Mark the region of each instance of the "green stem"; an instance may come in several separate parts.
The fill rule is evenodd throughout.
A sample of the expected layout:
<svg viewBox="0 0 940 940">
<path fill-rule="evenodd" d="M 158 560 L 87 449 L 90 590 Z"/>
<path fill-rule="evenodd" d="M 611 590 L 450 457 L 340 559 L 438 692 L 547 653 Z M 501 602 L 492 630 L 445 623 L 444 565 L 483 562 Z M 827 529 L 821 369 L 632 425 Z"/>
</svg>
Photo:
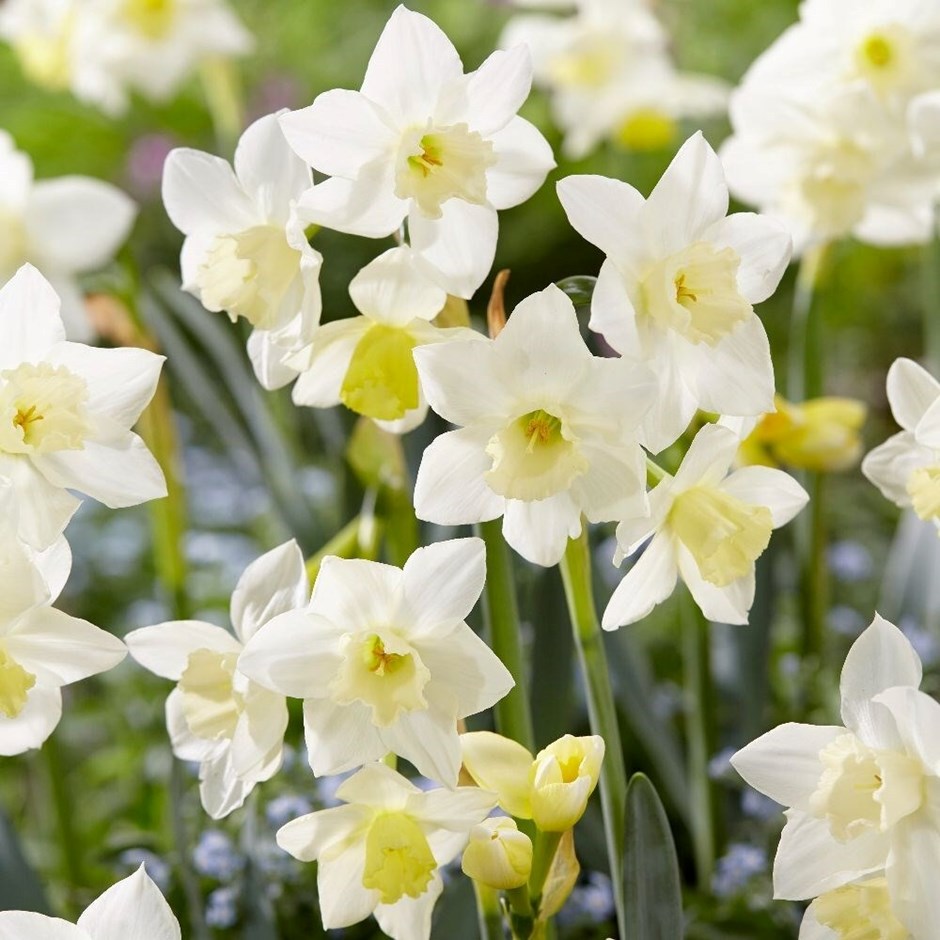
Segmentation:
<svg viewBox="0 0 940 940">
<path fill-rule="evenodd" d="M 923 276 L 924 294 L 922 308 L 925 356 L 928 369 L 936 376 L 940 371 L 940 204 L 935 204 L 933 210 L 933 228 L 931 240 L 924 247 Z"/>
<path fill-rule="evenodd" d="M 535 748 L 533 726 L 530 708 L 518 610 L 512 566 L 509 550 L 503 538 L 500 519 L 479 524 L 475 529 L 486 545 L 487 576 L 484 593 L 484 610 L 491 647 L 515 679 L 515 687 L 495 707 L 496 726 L 499 733 L 520 743 L 534 753 Z"/>
<path fill-rule="evenodd" d="M 559 832 L 546 832 L 539 830 L 536 835 L 534 846 L 532 867 L 528 884 L 528 891 L 532 908 L 538 913 L 544 891 L 544 887 L 559 847 L 563 833 Z"/>
<path fill-rule="evenodd" d="M 594 602 L 590 553 L 586 524 L 582 524 L 582 535 L 569 541 L 560 567 L 581 670 L 587 692 L 589 717 L 592 733 L 603 737 L 606 745 L 605 756 L 601 769 L 600 792 L 611 877 L 613 883 L 620 937 L 627 937 L 622 874 L 626 787 L 626 775 L 620 734 L 601 630 Z"/>
<path fill-rule="evenodd" d="M 202 899 L 198 879 L 191 863 L 189 837 L 183 810 L 186 794 L 186 784 L 182 762 L 174 759 L 171 764 L 169 787 L 169 797 L 172 832 L 177 856 L 177 865 L 193 934 L 197 940 L 209 940 L 209 934 L 204 918 Z"/>
<path fill-rule="evenodd" d="M 503 923 L 499 905 L 499 891 L 474 881 L 479 930 L 481 940 L 504 940 L 504 934 Z"/>
<path fill-rule="evenodd" d="M 806 251 L 800 263 L 796 281 L 791 324 L 788 370 L 787 396 L 791 401 L 798 402 L 821 395 L 823 386 L 822 323 L 818 310 L 814 312 L 813 302 L 818 275 L 826 252 L 826 245 L 819 245 Z"/>
<path fill-rule="evenodd" d="M 79 889 L 86 885 L 81 854 L 81 844 L 76 833 L 73 814 L 75 806 L 73 795 L 69 789 L 66 770 L 57 738 L 54 734 L 44 744 L 41 752 L 45 761 L 54 810 L 54 814 L 61 857 L 69 888 L 70 907 L 72 907 L 71 900 Z"/>
<path fill-rule="evenodd" d="M 709 760 L 714 751 L 714 732 L 713 721 L 715 705 L 710 663 L 709 625 L 687 591 L 683 591 L 681 617 L 685 677 L 684 686 L 688 770 L 690 782 L 692 840 L 699 887 L 707 890 L 710 884 L 716 856 L 716 818 L 714 793 L 709 772 Z"/>
<path fill-rule="evenodd" d="M 818 702 L 817 688 L 820 684 L 820 670 L 825 661 L 826 616 L 828 588 L 826 556 L 827 531 L 825 501 L 825 473 L 810 473 L 806 484 L 810 494 L 810 510 L 803 523 L 808 529 L 801 546 L 801 600 L 803 627 L 802 656 L 806 671 L 806 685 L 805 704 L 809 709 Z"/>
</svg>

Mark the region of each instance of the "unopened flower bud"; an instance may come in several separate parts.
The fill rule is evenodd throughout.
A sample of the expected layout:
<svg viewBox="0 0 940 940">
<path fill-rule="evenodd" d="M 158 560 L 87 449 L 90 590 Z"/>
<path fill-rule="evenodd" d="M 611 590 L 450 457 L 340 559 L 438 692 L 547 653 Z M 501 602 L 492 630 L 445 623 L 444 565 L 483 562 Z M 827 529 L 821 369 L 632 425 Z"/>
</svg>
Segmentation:
<svg viewBox="0 0 940 940">
<path fill-rule="evenodd" d="M 604 739 L 598 736 L 577 737 L 565 735 L 541 751 L 533 763 L 531 794 L 532 817 L 539 829 L 549 832 L 562 832 L 573 827 L 584 813 L 589 797 L 597 785 L 605 748 Z"/>
<path fill-rule="evenodd" d="M 471 830 L 469 842 L 463 854 L 462 869 L 469 877 L 483 885 L 498 890 L 508 890 L 520 887 L 528 881 L 532 866 L 533 848 L 531 841 L 527 835 L 519 831 L 514 820 L 508 817 L 487 818 Z"/>
</svg>

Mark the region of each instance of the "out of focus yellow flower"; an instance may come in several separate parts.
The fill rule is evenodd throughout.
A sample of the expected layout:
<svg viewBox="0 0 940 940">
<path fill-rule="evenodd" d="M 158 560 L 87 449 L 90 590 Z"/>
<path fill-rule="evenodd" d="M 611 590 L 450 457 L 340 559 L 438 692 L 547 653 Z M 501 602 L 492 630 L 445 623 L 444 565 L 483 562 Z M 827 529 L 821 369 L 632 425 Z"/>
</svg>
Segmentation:
<svg viewBox="0 0 940 940">
<path fill-rule="evenodd" d="M 862 452 L 861 428 L 867 415 L 866 404 L 853 398 L 820 397 L 796 405 L 776 395 L 776 412 L 765 415 L 741 445 L 738 457 L 740 463 L 773 466 L 781 464 L 796 468 L 824 472 L 844 471 L 856 464 Z"/>
</svg>

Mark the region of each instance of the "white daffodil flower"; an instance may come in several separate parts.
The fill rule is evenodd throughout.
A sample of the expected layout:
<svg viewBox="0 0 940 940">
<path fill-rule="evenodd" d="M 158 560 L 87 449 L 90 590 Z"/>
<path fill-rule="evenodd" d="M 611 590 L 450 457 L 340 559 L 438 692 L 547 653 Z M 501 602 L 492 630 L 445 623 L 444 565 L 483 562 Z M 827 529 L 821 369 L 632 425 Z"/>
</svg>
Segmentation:
<svg viewBox="0 0 940 940">
<path fill-rule="evenodd" d="M 670 60 L 667 34 L 647 4 L 638 0 L 578 0 L 573 16 L 559 17 L 534 13 L 511 18 L 499 42 L 504 49 L 524 43 L 532 53 L 535 83 L 551 93 L 553 117 L 565 133 L 564 152 L 571 159 L 583 158 L 607 137 L 629 147 L 646 150 L 670 144 L 679 118 L 690 116 L 700 117 L 724 111 L 729 89 L 718 79 L 678 72 Z"/>
<path fill-rule="evenodd" d="M 253 49 L 253 38 L 223 0 L 8 0 L 0 13 L 0 35 L 12 45 L 29 79 L 55 91 L 69 89 L 78 98 L 116 117 L 126 111 L 132 91 L 158 102 L 171 98 L 199 64 L 213 58 L 244 55 Z"/>
<path fill-rule="evenodd" d="M 325 929 L 349 927 L 373 914 L 383 932 L 394 940 L 429 940 L 433 907 L 443 888 L 439 868 L 457 857 L 468 841 L 470 830 L 479 825 L 496 805 L 495 795 L 475 787 L 422 791 L 383 763 L 368 764 L 340 785 L 335 795 L 346 804 L 313 813 L 287 823 L 277 834 L 278 845 L 300 861 L 318 861 L 317 874 L 321 916 Z"/>
<path fill-rule="evenodd" d="M 573 304 L 559 288 L 552 286 L 520 302 L 495 340 L 421 347 L 414 352 L 423 388 L 433 410 L 459 428 L 439 436 L 424 452 L 415 483 L 415 507 L 418 518 L 444 525 L 458 525 L 503 518 L 503 534 L 509 544 L 529 561 L 546 567 L 559 563 L 569 538 L 579 536 L 583 515 L 591 522 L 610 521 L 646 511 L 645 464 L 636 439 L 638 425 L 652 403 L 654 384 L 648 368 L 628 360 L 593 357 L 582 338 Z"/>
<path fill-rule="evenodd" d="M 730 429 L 708 424 L 698 432 L 674 477 L 666 476 L 649 492 L 650 516 L 627 519 L 618 525 L 615 565 L 650 541 L 614 592 L 603 615 L 603 628 L 610 630 L 639 620 L 671 595 L 680 576 L 708 620 L 732 624 L 746 624 L 755 589 L 755 561 L 768 546 L 772 530 L 790 521 L 810 499 L 801 486 L 785 472 L 767 467 L 745 467 L 730 473 L 741 441 Z"/>
<path fill-rule="evenodd" d="M 448 294 L 429 278 L 420 257 L 407 246 L 392 248 L 361 270 L 349 285 L 350 296 L 362 315 L 325 324 L 317 331 L 311 347 L 294 357 L 290 362 L 305 367 L 292 391 L 295 404 L 325 408 L 342 403 L 352 410 L 366 416 L 393 433 L 406 433 L 423 422 L 428 408 L 412 353 L 416 347 L 455 340 L 480 340 L 484 337 L 469 328 L 439 328 L 431 322 L 444 308 Z"/>
<path fill-rule="evenodd" d="M 869 938 L 873 940 L 914 940 L 904 925 L 896 918 L 886 879 L 882 873 L 867 877 L 858 882 L 837 888 L 822 895 L 811 903 L 804 915 L 798 940 L 845 940 L 849 938 Z"/>
<path fill-rule="evenodd" d="M 492 54 L 476 72 L 466 74 L 451 40 L 429 19 L 400 6 L 394 11 L 375 48 L 360 91 L 332 90 L 319 95 L 311 106 L 280 119 L 290 145 L 316 170 L 333 177 L 308 192 L 298 208 L 303 220 L 364 237 L 384 237 L 396 232 L 407 218 L 410 244 L 436 272 L 440 285 L 453 295 L 470 298 L 492 267 L 498 232 L 497 210 L 521 204 L 537 190 L 555 164 L 550 148 L 538 129 L 516 114 L 531 89 L 531 64 L 525 47 Z"/>
<path fill-rule="evenodd" d="M 456 721 L 492 706 L 512 689 L 514 679 L 491 650 L 464 622 L 480 595 L 485 581 L 485 549 L 481 539 L 469 538 L 441 542 L 417 550 L 402 569 L 370 561 L 327 557 L 322 564 L 308 608 L 279 616 L 247 644 L 239 660 L 239 669 L 259 684 L 286 695 L 303 699 L 305 729 L 310 765 L 317 776 L 344 772 L 392 752 L 410 761 L 423 775 L 455 787 L 461 761 Z"/>
<path fill-rule="evenodd" d="M 125 638 L 132 657 L 151 672 L 178 683 L 166 701 L 166 721 L 174 752 L 179 759 L 200 762 L 200 792 L 203 806 L 212 819 L 222 818 L 241 806 L 256 784 L 271 778 L 281 766 L 284 734 L 289 720 L 285 697 L 252 681 L 239 669 L 239 656 L 252 637 L 265 633 L 276 616 L 302 607 L 308 600 L 309 587 L 302 552 L 293 540 L 261 556 L 244 571 L 231 598 L 231 620 L 235 634 L 212 624 L 196 621 L 175 621 L 135 630 Z"/>
<path fill-rule="evenodd" d="M 920 518 L 934 523 L 940 532 L 940 383 L 923 368 L 911 360 L 900 358 L 893 363 L 887 376 L 887 393 L 893 416 L 903 430 L 872 450 L 862 461 L 862 473 L 891 501 L 903 508 L 912 508 Z"/>
<path fill-rule="evenodd" d="M 729 200 L 720 161 L 700 133 L 687 140 L 647 200 L 627 183 L 598 176 L 571 176 L 558 183 L 558 193 L 573 228 L 606 254 L 593 295 L 590 326 L 622 354 L 647 361 L 658 380 L 658 394 L 643 426 L 642 442 L 655 453 L 670 445 L 685 431 L 696 409 L 734 416 L 758 415 L 773 410 L 774 378 L 767 335 L 752 306 L 773 294 L 790 258 L 790 237 L 779 225 L 749 212 L 726 216 Z"/>
<path fill-rule="evenodd" d="M 841 676 L 842 726 L 782 725 L 749 744 L 731 759 L 734 767 L 749 784 L 789 808 L 774 867 L 775 895 L 780 898 L 801 899 L 819 896 L 835 923 L 837 936 L 853 936 L 848 932 L 839 933 L 840 897 L 825 896 L 844 886 L 865 881 L 883 872 L 889 898 L 869 884 L 867 892 L 873 905 L 894 915 L 916 940 L 933 936 L 940 921 L 940 894 L 936 891 L 935 876 L 940 866 L 940 705 L 918 689 L 922 675 L 921 660 L 899 629 L 876 615 L 872 624 L 850 648 Z M 895 934 L 884 932 L 872 936 L 895 938 Z"/>
<path fill-rule="evenodd" d="M 17 539 L 16 506 L 12 486 L 0 480 L 0 612 L 0 755 L 9 756 L 40 747 L 56 727 L 62 715 L 61 687 L 113 668 L 127 655 L 123 642 L 89 623 L 51 607 L 67 581 L 71 567 L 71 554 L 64 538 L 39 555 Z"/>
<path fill-rule="evenodd" d="M 35 181 L 32 162 L 27 154 L 17 149 L 11 137 L 0 129 L 0 283 L 8 281 L 24 263 L 29 262 L 38 267 L 55 288 L 62 300 L 62 314 L 70 340 L 88 340 L 93 334 L 77 276 L 105 267 L 127 238 L 136 216 L 136 205 L 122 191 L 105 182 L 83 176 L 71 176 Z"/>
<path fill-rule="evenodd" d="M 136 348 L 100 349 L 65 341 L 65 330 L 59 312 L 59 297 L 37 269 L 25 264 L 0 291 L 0 477 L 11 481 L 17 496 L 21 538 L 39 550 L 49 545 L 61 534 L 80 501 L 68 491 L 83 493 L 115 509 L 167 495 L 163 472 L 141 439 L 129 430 L 154 394 L 164 357 Z"/>
<path fill-rule="evenodd" d="M 297 371 L 284 363 L 287 358 L 310 343 L 320 319 L 321 303 L 319 276 L 323 257 L 309 245 L 304 229 L 294 210 L 297 199 L 312 186 L 310 170 L 287 145 L 275 114 L 260 118 L 244 132 L 236 150 L 233 169 L 225 160 L 193 149 L 176 149 L 168 157 L 164 168 L 163 201 L 173 223 L 186 235 L 181 256 L 183 286 L 213 312 L 226 311 L 233 321 L 242 316 L 254 327 L 247 348 L 258 380 L 267 390 L 283 386 L 297 376 Z"/>
<path fill-rule="evenodd" d="M 179 923 L 160 891 L 142 867 L 134 874 L 112 886 L 87 908 L 74 925 L 63 920 L 32 912 L 8 911 L 0 913 L 0 940 L 131 940 L 180 940 L 181 934 Z"/>
</svg>

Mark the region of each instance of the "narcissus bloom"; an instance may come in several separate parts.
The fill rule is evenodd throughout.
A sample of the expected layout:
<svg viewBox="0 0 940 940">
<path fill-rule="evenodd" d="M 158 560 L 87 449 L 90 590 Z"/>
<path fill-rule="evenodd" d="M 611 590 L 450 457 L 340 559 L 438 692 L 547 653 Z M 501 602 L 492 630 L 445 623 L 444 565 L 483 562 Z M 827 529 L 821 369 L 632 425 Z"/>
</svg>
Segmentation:
<svg viewBox="0 0 940 940">
<path fill-rule="evenodd" d="M 412 352 L 415 348 L 429 344 L 457 340 L 483 340 L 479 333 L 465 328 L 439 328 L 431 322 L 444 309 L 448 294 L 429 278 L 420 258 L 408 246 L 392 248 L 361 270 L 349 285 L 349 294 L 362 315 L 325 324 L 316 332 L 312 346 L 290 360 L 304 369 L 292 392 L 296 404 L 323 407 L 341 403 L 395 433 L 410 431 L 424 420 L 428 407 Z"/>
<path fill-rule="evenodd" d="M 862 472 L 887 498 L 902 508 L 912 508 L 920 518 L 932 522 L 940 529 L 940 383 L 923 368 L 911 360 L 902 358 L 895 361 L 888 372 L 887 393 L 893 416 L 903 430 L 870 452 L 862 462 Z"/>
<path fill-rule="evenodd" d="M 114 116 L 125 112 L 133 91 L 160 102 L 171 97 L 199 64 L 213 58 L 246 54 L 254 44 L 251 36 L 223 0 L 9 0 L 0 14 L 0 34 L 11 43 L 28 77 L 42 85 L 57 90 L 70 89 L 74 95 Z"/>
<path fill-rule="evenodd" d="M 162 198 L 171 221 L 186 235 L 181 257 L 183 286 L 212 311 L 226 311 L 233 321 L 242 316 L 255 328 L 247 344 L 258 381 L 267 389 L 279 388 L 296 377 L 297 371 L 284 363 L 287 358 L 310 343 L 321 315 L 319 276 L 323 257 L 311 247 L 294 210 L 297 199 L 312 186 L 310 170 L 287 145 L 275 114 L 257 120 L 244 133 L 235 152 L 234 168 L 220 158 L 192 149 L 174 149 L 165 162 Z"/>
<path fill-rule="evenodd" d="M 47 547 L 60 535 L 80 501 L 68 491 L 82 492 L 113 508 L 133 505 L 166 495 L 163 472 L 140 438 L 129 430 L 153 395 L 164 357 L 136 348 L 102 349 L 66 342 L 58 295 L 36 269 L 26 264 L 0 291 L 0 477 L 11 481 L 17 497 L 21 537 L 37 549 Z"/>
<path fill-rule="evenodd" d="M 685 430 L 697 409 L 727 415 L 758 415 L 773 409 L 774 377 L 767 336 L 752 306 L 772 295 L 790 258 L 790 237 L 779 225 L 755 214 L 741 213 L 727 217 L 728 192 L 719 160 L 700 133 L 687 140 L 646 201 L 630 184 L 597 176 L 571 176 L 558 183 L 558 193 L 573 228 L 608 256 L 600 271 L 592 301 L 590 327 L 601 334 L 619 353 L 646 361 L 657 376 L 658 394 L 643 427 L 643 443 L 656 453 L 675 441 Z"/>
<path fill-rule="evenodd" d="M 464 765 L 467 771 L 480 786 L 497 793 L 500 806 L 514 817 L 533 820 L 540 831 L 563 832 L 573 827 L 584 814 L 590 796 L 596 788 L 605 751 L 605 741 L 599 736 L 575 737 L 567 734 L 539 752 L 535 757 L 522 745 L 512 740 L 490 732 L 472 732 L 461 735 L 460 740 Z"/>
<path fill-rule="evenodd" d="M 0 913 L 0 940 L 20 940 L 27 937 L 31 940 L 180 940 L 181 933 L 178 921 L 157 887 L 142 866 L 137 872 L 108 889 L 83 912 L 75 926 L 60 919 L 32 912 L 8 911 Z"/>
<path fill-rule="evenodd" d="M 334 90 L 321 94 L 310 107 L 281 118 L 285 134 L 297 153 L 317 170 L 333 177 L 307 193 L 298 208 L 305 221 L 368 237 L 384 237 L 396 232 L 407 218 L 409 239 L 413 248 L 436 270 L 439 282 L 449 293 L 470 298 L 492 267 L 498 232 L 497 211 L 522 203 L 538 189 L 554 162 L 549 145 L 535 127 L 516 114 L 531 89 L 531 63 L 525 47 L 492 54 L 476 72 L 465 74 L 459 57 L 451 42 L 431 20 L 400 5 L 392 15 L 375 47 L 360 91 Z"/>
<path fill-rule="evenodd" d="M 232 596 L 231 613 L 234 635 L 221 627 L 198 621 L 176 621 L 135 630 L 125 638 L 132 657 L 155 674 L 178 682 L 166 703 L 166 720 L 174 752 L 179 759 L 200 762 L 200 792 L 204 809 L 214 818 L 222 818 L 242 805 L 256 784 L 272 777 L 281 766 L 283 739 L 288 721 L 286 698 L 251 681 L 237 666 L 244 645 L 278 615 L 305 605 L 309 591 L 303 555 L 293 540 L 261 556 L 244 571 Z"/>
<path fill-rule="evenodd" d="M 433 906 L 443 889 L 439 868 L 457 857 L 466 844 L 470 831 L 482 821 L 495 806 L 495 796 L 476 787 L 421 791 L 402 776 L 381 763 L 367 765 L 339 786 L 335 795 L 347 805 L 319 811 L 290 822 L 277 832 L 277 844 L 300 861 L 318 861 L 318 884 L 321 915 L 324 929 L 348 927 L 373 914 L 383 932 L 395 940 L 429 940 Z"/>
<path fill-rule="evenodd" d="M 415 551 L 403 569 L 370 561 L 326 557 L 321 566 L 308 608 L 279 616 L 245 646 L 238 668 L 258 683 L 286 695 L 303 699 L 306 736 L 310 765 L 318 776 L 344 772 L 392 752 L 410 761 L 424 775 L 450 786 L 456 786 L 461 759 L 456 721 L 490 707 L 513 687 L 512 677 L 493 652 L 464 622 L 480 595 L 485 581 L 485 548 L 480 538 L 443 541 Z"/>
<path fill-rule="evenodd" d="M 940 920 L 940 900 L 935 883 L 940 857 L 940 705 L 918 689 L 923 671 L 916 653 L 899 629 L 878 616 L 853 645 L 846 659 L 841 678 L 842 726 L 782 725 L 748 745 L 732 758 L 732 764 L 748 783 L 789 808 L 774 868 L 775 893 L 780 898 L 803 899 L 818 896 L 815 919 L 826 918 L 838 936 L 853 936 L 838 929 L 847 927 L 845 901 L 865 901 L 883 914 L 881 938 L 907 937 L 904 932 L 889 932 L 891 911 L 915 940 L 932 937 Z M 884 873 L 884 881 L 859 885 Z M 848 885 L 856 886 L 839 894 L 833 892 Z"/>
<path fill-rule="evenodd" d="M 71 568 L 71 555 L 63 538 L 41 555 L 30 551 L 16 536 L 16 507 L 11 486 L 0 481 L 0 603 L 0 755 L 9 756 L 40 747 L 56 727 L 62 715 L 61 687 L 113 668 L 127 655 L 122 641 L 87 622 L 52 608 L 67 579 Z"/>
<path fill-rule="evenodd" d="M 825 893 L 811 903 L 802 920 L 799 940 L 839 940 L 856 937 L 869 938 L 873 940 L 912 940 L 912 936 L 898 919 L 893 909 L 886 878 L 881 874 L 875 874 L 852 884 L 846 885 Z"/>
<path fill-rule="evenodd" d="M 755 589 L 755 561 L 768 546 L 772 530 L 790 521 L 810 498 L 794 479 L 782 471 L 764 467 L 746 467 L 728 474 L 741 442 L 730 429 L 708 424 L 698 432 L 674 477 L 666 475 L 649 494 L 650 516 L 623 520 L 617 528 L 617 564 L 650 541 L 612 595 L 603 616 L 603 628 L 610 630 L 642 619 L 657 605 L 670 596 L 680 575 L 705 616 L 714 622 L 746 624 Z"/>
<path fill-rule="evenodd" d="M 520 302 L 496 340 L 426 346 L 414 351 L 422 385 L 434 411 L 460 428 L 440 436 L 425 450 L 415 482 L 415 507 L 418 518 L 444 525 L 460 525 L 504 517 L 503 534 L 509 544 L 529 561 L 546 566 L 559 563 L 569 538 L 580 534 L 583 514 L 590 522 L 609 521 L 645 511 L 645 465 L 635 434 L 653 398 L 653 378 L 645 367 L 631 361 L 593 357 L 581 337 L 573 304 L 559 288 L 553 286 Z"/>
<path fill-rule="evenodd" d="M 862 451 L 861 429 L 867 414 L 867 405 L 859 400 L 833 397 L 824 397 L 793 404 L 778 395 L 775 399 L 776 411 L 762 417 L 742 443 L 738 458 L 741 463 L 774 466 L 779 464 L 820 472 L 836 472 L 848 469 L 857 463 Z"/>
<path fill-rule="evenodd" d="M 62 314 L 70 340 L 88 340 L 92 334 L 77 276 L 100 269 L 110 261 L 128 236 L 136 215 L 136 207 L 132 200 L 117 188 L 103 181 L 81 176 L 70 176 L 34 181 L 32 162 L 27 154 L 16 149 L 11 137 L 0 129 L 0 283 L 8 281 L 22 264 L 29 262 L 38 267 L 55 288 L 62 301 Z"/>
<path fill-rule="evenodd" d="M 575 15 L 560 18 L 537 13 L 511 18 L 499 42 L 506 49 L 525 42 L 532 54 L 535 82 L 551 94 L 554 119 L 565 132 L 564 151 L 571 160 L 584 157 L 606 137 L 637 150 L 669 146 L 680 118 L 687 116 L 701 117 L 724 110 L 728 89 L 717 79 L 678 72 L 669 57 L 667 34 L 644 0 L 579 0 L 575 3 L 558 4 Z M 529 6 L 548 7 L 541 3 Z"/>
</svg>

